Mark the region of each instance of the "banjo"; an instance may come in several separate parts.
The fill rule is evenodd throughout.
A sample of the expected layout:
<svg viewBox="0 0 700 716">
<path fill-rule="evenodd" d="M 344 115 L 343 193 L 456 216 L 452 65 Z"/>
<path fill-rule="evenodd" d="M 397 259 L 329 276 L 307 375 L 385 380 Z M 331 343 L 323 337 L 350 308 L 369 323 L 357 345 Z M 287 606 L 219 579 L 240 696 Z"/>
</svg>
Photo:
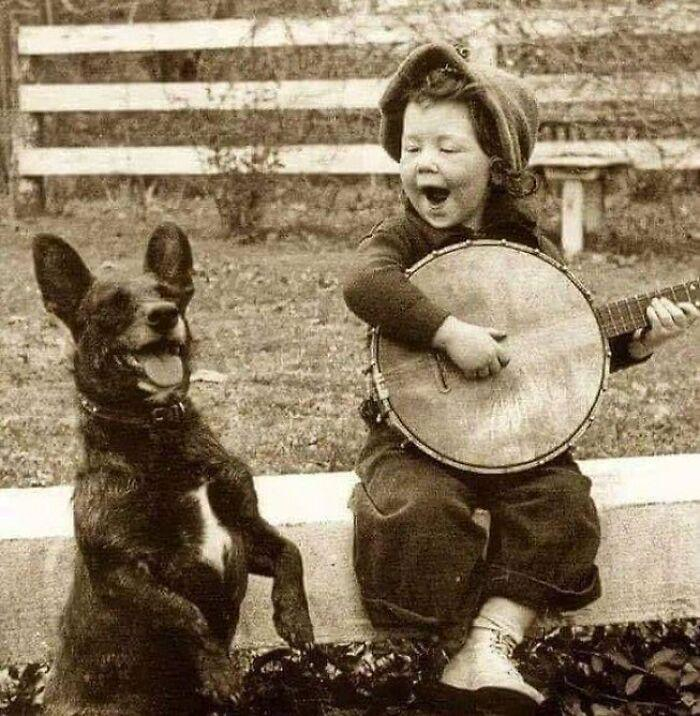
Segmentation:
<svg viewBox="0 0 700 716">
<path fill-rule="evenodd" d="M 469 379 L 441 352 L 404 345 L 385 336 L 375 327 L 371 335 L 371 376 L 381 413 L 420 449 L 443 463 L 478 473 L 518 472 L 545 462 L 572 446 L 594 420 L 594 411 L 606 387 L 610 358 L 608 339 L 647 325 L 645 310 L 655 295 L 700 305 L 700 284 L 698 279 L 647 294 L 643 294 L 595 307 L 590 294 L 566 267 L 536 249 L 505 241 L 482 240 L 459 243 L 429 254 L 407 271 L 410 281 L 451 314 L 475 324 L 498 327 L 508 335 L 503 342 L 511 357 L 510 363 L 495 376 L 480 380 Z"/>
</svg>

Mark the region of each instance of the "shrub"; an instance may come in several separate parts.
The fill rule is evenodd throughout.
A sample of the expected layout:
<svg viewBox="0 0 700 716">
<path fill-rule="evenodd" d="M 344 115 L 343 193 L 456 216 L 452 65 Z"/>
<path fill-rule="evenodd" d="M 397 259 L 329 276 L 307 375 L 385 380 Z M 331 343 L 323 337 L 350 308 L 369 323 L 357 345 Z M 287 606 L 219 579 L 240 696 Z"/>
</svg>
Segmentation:
<svg viewBox="0 0 700 716">
<path fill-rule="evenodd" d="M 690 716 L 700 714 L 700 621 L 680 620 L 667 623 L 653 622 L 621 626 L 559 627 L 543 638 L 528 640 L 517 652 L 524 673 L 534 684 L 547 689 L 549 712 L 569 716 Z M 419 686 L 437 676 L 445 658 L 435 643 L 394 640 L 378 643 L 358 643 L 318 647 L 305 655 L 282 648 L 258 654 L 242 652 L 237 659 L 247 673 L 241 713 L 250 716 L 309 716 L 355 714 L 404 713 L 421 707 Z M 25 667 L 0 667 L 0 713 L 16 716 L 40 714 L 41 693 L 47 669 L 44 664 L 31 664 Z"/>
</svg>

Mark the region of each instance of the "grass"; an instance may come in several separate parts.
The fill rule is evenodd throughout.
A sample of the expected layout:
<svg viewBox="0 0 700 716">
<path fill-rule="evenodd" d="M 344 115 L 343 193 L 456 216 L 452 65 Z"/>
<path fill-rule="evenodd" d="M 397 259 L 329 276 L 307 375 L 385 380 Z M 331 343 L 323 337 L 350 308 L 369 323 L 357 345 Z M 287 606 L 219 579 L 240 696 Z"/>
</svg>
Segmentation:
<svg viewBox="0 0 700 716">
<path fill-rule="evenodd" d="M 296 195 L 296 213 L 289 211 L 289 201 L 278 202 L 273 212 L 285 231 L 272 231 L 259 243 L 242 245 L 220 237 L 214 205 L 202 200 L 187 200 L 176 207 L 158 202 L 144 212 L 125 202 L 71 203 L 62 214 L 19 221 L 0 220 L 3 260 L 0 266 L 0 294 L 3 311 L 0 321 L 0 487 L 70 483 L 79 453 L 71 377 L 66 365 L 64 329 L 43 308 L 32 272 L 30 251 L 31 235 L 46 230 L 66 237 L 94 268 L 112 261 L 139 268 L 148 231 L 165 218 L 174 219 L 188 231 L 194 247 L 197 276 L 190 317 L 196 340 L 196 366 L 225 374 L 225 382 L 196 382 L 191 394 L 229 448 L 247 459 L 258 474 L 350 470 L 365 433 L 356 409 L 366 389 L 365 327 L 344 308 L 340 288 L 343 272 L 353 254 L 355 239 L 385 212 L 386 191 L 378 202 L 367 201 L 360 190 L 346 190 L 335 212 L 322 209 L 324 194 L 307 187 Z M 579 458 L 697 451 L 698 344 L 696 331 L 666 346 L 647 364 L 613 375 L 596 421 L 578 445 Z M 602 301 L 700 274 L 700 256 L 682 237 L 650 254 L 656 228 L 663 227 L 663 215 L 652 201 L 629 206 L 623 211 L 644 254 L 583 253 L 571 266 Z M 597 245 L 607 248 L 614 237 L 606 236 Z M 617 237 L 624 236 L 624 224 L 616 223 Z M 545 219 L 554 215 L 545 201 Z M 687 217 L 698 212 L 685 209 Z"/>
</svg>

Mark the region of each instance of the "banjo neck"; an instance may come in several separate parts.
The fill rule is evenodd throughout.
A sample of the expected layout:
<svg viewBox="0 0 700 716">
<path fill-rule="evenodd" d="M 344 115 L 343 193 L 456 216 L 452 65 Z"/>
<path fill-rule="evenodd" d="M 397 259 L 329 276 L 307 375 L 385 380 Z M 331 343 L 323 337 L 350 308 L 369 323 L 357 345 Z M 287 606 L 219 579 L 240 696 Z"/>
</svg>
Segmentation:
<svg viewBox="0 0 700 716">
<path fill-rule="evenodd" d="M 687 282 L 622 299 L 594 308 L 599 323 L 606 337 L 610 338 L 642 328 L 648 325 L 646 310 L 655 297 L 666 297 L 675 302 L 690 302 L 700 308 L 700 279 L 694 279 Z"/>
</svg>

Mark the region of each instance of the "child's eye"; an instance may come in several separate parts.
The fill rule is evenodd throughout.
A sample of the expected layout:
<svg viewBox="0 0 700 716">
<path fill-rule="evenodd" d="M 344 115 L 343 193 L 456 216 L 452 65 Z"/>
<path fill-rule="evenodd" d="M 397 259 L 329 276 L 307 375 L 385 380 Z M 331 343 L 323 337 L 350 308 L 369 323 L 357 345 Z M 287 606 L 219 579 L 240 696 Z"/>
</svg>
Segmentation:
<svg viewBox="0 0 700 716">
<path fill-rule="evenodd" d="M 404 146 L 403 151 L 406 153 L 414 153 L 418 151 L 418 147 L 414 145 L 406 145 L 408 146 Z"/>
<path fill-rule="evenodd" d="M 453 153 L 457 153 L 459 149 L 453 146 L 449 145 L 447 146 L 442 146 L 440 149 L 441 152 L 449 154 Z"/>
</svg>

